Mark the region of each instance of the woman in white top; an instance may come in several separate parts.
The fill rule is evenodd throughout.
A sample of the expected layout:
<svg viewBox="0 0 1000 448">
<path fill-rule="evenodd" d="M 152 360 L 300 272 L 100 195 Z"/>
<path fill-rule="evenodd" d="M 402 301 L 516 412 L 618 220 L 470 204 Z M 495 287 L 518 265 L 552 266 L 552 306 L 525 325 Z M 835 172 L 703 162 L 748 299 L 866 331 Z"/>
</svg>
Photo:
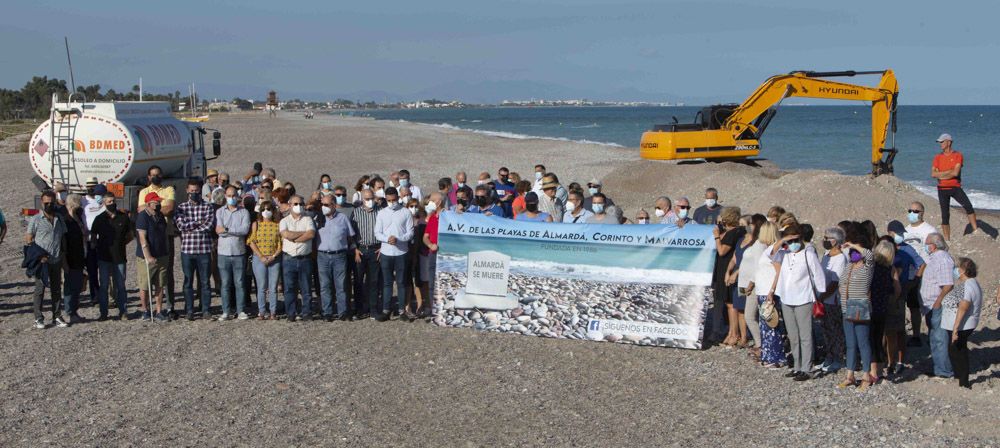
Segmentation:
<svg viewBox="0 0 1000 448">
<path fill-rule="evenodd" d="M 363 190 L 368 189 L 369 187 L 368 183 L 372 177 L 368 175 L 362 175 L 358 180 L 354 187 L 354 192 L 351 201 L 351 203 L 359 207 L 363 200 L 362 194 Z"/>
<path fill-rule="evenodd" d="M 845 231 L 839 227 L 832 227 L 825 230 L 822 244 L 826 252 L 822 259 L 827 286 L 826 291 L 820 295 L 824 305 L 824 315 L 822 319 L 822 329 L 826 354 L 821 370 L 825 373 L 837 372 L 842 366 L 845 355 L 845 335 L 842 322 L 842 313 L 840 305 L 839 288 L 840 277 L 845 271 L 849 258 L 840 250 L 845 241 Z"/>
<path fill-rule="evenodd" d="M 805 381 L 813 378 L 809 373 L 811 366 L 813 350 L 812 325 L 812 308 L 817 294 L 826 292 L 826 282 L 823 268 L 814 250 L 807 250 L 806 245 L 801 238 L 798 224 L 792 223 L 787 226 L 780 241 L 771 248 L 776 254 L 773 261 L 779 272 L 770 292 L 771 299 L 776 295 L 780 298 L 783 318 L 791 345 L 794 364 L 793 370 L 785 375 L 797 381 Z"/>
<path fill-rule="evenodd" d="M 947 330 L 951 343 L 948 347 L 948 352 L 955 376 L 958 380 L 960 387 L 971 388 L 969 377 L 968 338 L 978 325 L 982 308 L 982 290 L 976 279 L 977 273 L 977 266 L 971 259 L 962 257 L 958 261 L 956 268 L 958 278 L 954 287 L 942 301 L 942 309 L 941 328 Z"/>
<path fill-rule="evenodd" d="M 759 214 L 748 217 L 750 224 L 747 229 L 748 231 L 743 242 L 744 247 L 749 244 L 745 249 L 738 267 L 736 282 L 738 290 L 747 298 L 742 315 L 755 346 L 751 351 L 751 356 L 759 358 L 759 348 L 761 344 L 761 336 L 758 317 L 758 304 L 752 287 L 757 265 L 760 257 L 767 245 L 759 241 L 759 235 L 761 226 L 768 221 L 765 216 Z"/>
<path fill-rule="evenodd" d="M 753 280 L 748 286 L 756 297 L 758 306 L 769 300 L 776 304 L 776 298 L 769 298 L 769 293 L 777 274 L 776 270 L 772 261 L 772 247 L 778 239 L 778 229 L 776 224 L 772 222 L 767 222 L 762 224 L 758 232 L 758 242 L 765 245 L 756 259 Z M 784 340 L 785 332 L 780 323 L 774 327 L 769 326 L 762 318 L 759 322 L 760 335 L 759 344 L 759 360 L 764 367 L 779 368 L 786 366 L 787 360 L 784 349 Z"/>
</svg>

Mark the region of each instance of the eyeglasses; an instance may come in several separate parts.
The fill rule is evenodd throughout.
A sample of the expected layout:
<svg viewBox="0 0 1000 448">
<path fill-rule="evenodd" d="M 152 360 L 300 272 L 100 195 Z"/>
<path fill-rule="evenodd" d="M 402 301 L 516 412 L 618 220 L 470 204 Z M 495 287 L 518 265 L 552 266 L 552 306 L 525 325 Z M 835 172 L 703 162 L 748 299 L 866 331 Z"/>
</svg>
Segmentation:
<svg viewBox="0 0 1000 448">
<path fill-rule="evenodd" d="M 910 213 L 922 213 L 925 211 L 921 210 L 908 209 L 907 211 Z"/>
</svg>

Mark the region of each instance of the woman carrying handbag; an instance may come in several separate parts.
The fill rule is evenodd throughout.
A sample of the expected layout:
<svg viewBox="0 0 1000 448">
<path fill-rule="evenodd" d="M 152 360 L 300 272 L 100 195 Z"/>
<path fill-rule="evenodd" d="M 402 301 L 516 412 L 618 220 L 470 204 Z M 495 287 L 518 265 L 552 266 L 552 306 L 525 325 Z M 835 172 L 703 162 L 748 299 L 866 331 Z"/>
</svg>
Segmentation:
<svg viewBox="0 0 1000 448">
<path fill-rule="evenodd" d="M 864 378 L 860 384 L 859 390 L 864 391 L 873 384 L 874 380 L 868 372 L 871 361 L 870 332 L 871 314 L 871 302 L 869 294 L 874 265 L 872 251 L 859 245 L 859 236 L 857 232 L 849 232 L 842 248 L 849 256 L 848 264 L 840 283 L 841 308 L 843 312 L 843 324 L 845 333 L 847 374 L 845 380 L 837 385 L 838 389 L 856 386 L 854 371 L 857 366 L 856 354 L 860 353 L 861 363 Z"/>
</svg>

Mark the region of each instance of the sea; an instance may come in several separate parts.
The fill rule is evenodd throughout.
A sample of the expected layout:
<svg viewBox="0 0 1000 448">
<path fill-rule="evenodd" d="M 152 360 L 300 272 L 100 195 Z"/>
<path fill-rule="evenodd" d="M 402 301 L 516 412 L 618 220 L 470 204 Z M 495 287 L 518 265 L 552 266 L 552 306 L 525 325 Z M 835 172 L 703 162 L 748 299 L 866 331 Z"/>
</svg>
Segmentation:
<svg viewBox="0 0 1000 448">
<path fill-rule="evenodd" d="M 680 123 L 692 123 L 700 107 L 502 107 L 366 110 L 335 113 L 373 117 L 379 120 L 405 121 L 441 127 L 461 129 L 502 138 L 519 139 L 539 138 L 590 143 L 638 149 L 642 133 L 657 124 L 672 123 L 675 116 Z M 895 175 L 936 198 L 933 180 L 930 176 L 931 161 L 940 150 L 935 140 L 942 132 L 954 136 L 954 147 L 964 154 L 963 184 L 975 208 L 1000 210 L 1000 157 L 994 151 L 1000 137 L 1000 106 L 899 106 L 895 146 L 899 151 L 894 163 Z M 859 176 L 870 172 L 870 143 L 871 135 L 870 106 L 826 106 L 783 105 L 761 139 L 762 151 L 760 157 L 772 161 L 784 169 L 824 169 Z"/>
</svg>

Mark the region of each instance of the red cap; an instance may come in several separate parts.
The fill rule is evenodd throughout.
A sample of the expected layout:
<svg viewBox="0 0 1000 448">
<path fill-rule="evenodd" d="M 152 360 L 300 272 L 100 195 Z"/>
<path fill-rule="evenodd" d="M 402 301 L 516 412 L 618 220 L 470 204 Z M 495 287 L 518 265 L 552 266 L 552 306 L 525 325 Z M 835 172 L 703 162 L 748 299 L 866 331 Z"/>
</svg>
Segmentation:
<svg viewBox="0 0 1000 448">
<path fill-rule="evenodd" d="M 148 203 L 154 201 L 159 202 L 162 200 L 159 195 L 155 192 L 151 192 L 146 195 L 144 199 L 144 203 Z"/>
</svg>

